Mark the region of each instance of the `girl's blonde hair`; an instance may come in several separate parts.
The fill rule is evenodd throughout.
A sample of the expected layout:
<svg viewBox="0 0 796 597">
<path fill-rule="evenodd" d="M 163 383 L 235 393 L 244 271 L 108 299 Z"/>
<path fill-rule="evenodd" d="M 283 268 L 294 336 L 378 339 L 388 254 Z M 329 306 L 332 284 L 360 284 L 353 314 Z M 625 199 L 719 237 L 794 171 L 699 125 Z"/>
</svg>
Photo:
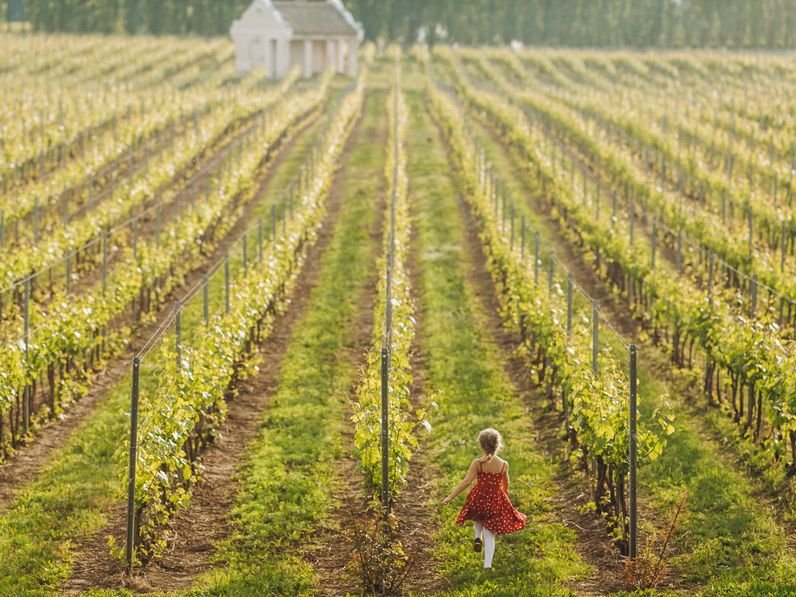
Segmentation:
<svg viewBox="0 0 796 597">
<path fill-rule="evenodd" d="M 486 452 L 490 459 L 503 447 L 503 443 L 501 435 L 496 429 L 488 428 L 481 431 L 478 436 L 478 441 L 482 449 Z"/>
</svg>

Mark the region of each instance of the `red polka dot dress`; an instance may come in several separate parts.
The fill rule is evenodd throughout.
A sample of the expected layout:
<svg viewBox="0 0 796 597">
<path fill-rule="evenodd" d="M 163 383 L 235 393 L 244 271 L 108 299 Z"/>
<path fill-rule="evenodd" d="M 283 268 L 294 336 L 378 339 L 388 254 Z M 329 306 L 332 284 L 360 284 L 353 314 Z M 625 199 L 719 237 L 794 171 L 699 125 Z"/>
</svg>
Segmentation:
<svg viewBox="0 0 796 597">
<path fill-rule="evenodd" d="M 498 535 L 513 533 L 524 528 L 526 523 L 526 515 L 516 510 L 513 506 L 505 490 L 506 474 L 506 463 L 498 473 L 491 473 L 481 470 L 481 462 L 479 466 L 476 484 L 469 492 L 464 505 L 457 518 L 456 523 L 460 525 L 467 521 L 476 521 L 482 523 L 485 528 Z"/>
</svg>

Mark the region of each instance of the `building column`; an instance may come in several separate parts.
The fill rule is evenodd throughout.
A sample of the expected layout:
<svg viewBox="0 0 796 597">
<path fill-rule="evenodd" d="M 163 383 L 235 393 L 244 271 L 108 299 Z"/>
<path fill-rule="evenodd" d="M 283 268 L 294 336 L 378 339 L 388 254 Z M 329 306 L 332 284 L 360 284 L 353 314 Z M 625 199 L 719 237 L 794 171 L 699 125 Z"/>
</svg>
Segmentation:
<svg viewBox="0 0 796 597">
<path fill-rule="evenodd" d="M 358 38 L 351 38 L 348 44 L 348 75 L 352 77 L 357 77 L 358 62 L 357 64 L 358 52 Z"/>
<path fill-rule="evenodd" d="M 274 69 L 275 74 L 275 78 L 281 79 L 284 75 L 282 71 L 281 56 L 282 52 L 281 43 L 281 39 L 276 38 L 273 43 L 272 48 L 273 46 L 274 55 L 272 58 L 272 62 Z"/>
<path fill-rule="evenodd" d="M 326 48 L 326 54 L 324 68 L 333 68 L 336 63 L 335 52 L 335 41 L 327 39 L 325 44 Z"/>
<path fill-rule="evenodd" d="M 272 64 L 271 47 L 271 42 L 270 38 L 264 38 L 263 42 L 264 46 L 263 51 L 263 56 L 265 63 L 264 65 L 266 70 L 266 77 L 272 79 L 276 77 Z"/>
<path fill-rule="evenodd" d="M 336 72 L 340 74 L 345 74 L 346 70 L 345 69 L 345 40 L 340 38 L 337 42 L 338 53 L 337 54 Z"/>
<path fill-rule="evenodd" d="M 282 78 L 286 76 L 289 70 L 289 49 L 288 40 L 279 38 L 276 42 L 276 59 L 277 77 Z"/>
<path fill-rule="evenodd" d="M 304 71 L 303 73 L 305 78 L 311 78 L 313 73 L 312 68 L 312 45 L 311 40 L 304 39 Z"/>
</svg>

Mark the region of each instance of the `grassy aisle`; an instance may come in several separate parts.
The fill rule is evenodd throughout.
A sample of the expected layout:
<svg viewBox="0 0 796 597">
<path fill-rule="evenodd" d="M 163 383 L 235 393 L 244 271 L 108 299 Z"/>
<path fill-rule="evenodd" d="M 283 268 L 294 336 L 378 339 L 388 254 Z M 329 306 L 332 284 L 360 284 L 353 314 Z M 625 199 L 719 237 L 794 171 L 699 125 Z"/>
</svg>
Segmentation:
<svg viewBox="0 0 796 597">
<path fill-rule="evenodd" d="M 324 254 L 317 285 L 312 291 L 305 316 L 296 326 L 284 359 L 279 383 L 259 433 L 249 449 L 250 457 L 240 470 L 241 488 L 233 513 L 235 533 L 220 551 L 222 566 L 199 580 L 195 594 L 226 595 L 307 594 L 314 583 L 312 566 L 300 556 L 302 548 L 336 505 L 334 489 L 335 463 L 346 448 L 341 439 L 341 426 L 349 424 L 346 418 L 349 389 L 357 377 L 353 322 L 361 306 L 357 303 L 372 275 L 371 269 L 379 249 L 370 234 L 380 207 L 379 189 L 382 182 L 385 156 L 382 139 L 376 134 L 385 116 L 385 93 L 372 91 L 366 100 L 364 121 L 352 139 L 355 145 L 343 172 L 343 204 L 333 239 Z"/>
<path fill-rule="evenodd" d="M 457 205 L 454 184 L 447 172 L 451 170 L 440 136 L 424 106 L 418 91 L 410 91 L 409 170 L 416 224 L 421 284 L 419 305 L 425 326 L 419 330 L 419 345 L 426 358 L 428 394 L 441 406 L 435 417 L 430 449 L 442 475 L 437 485 L 439 498 L 452 488 L 466 472 L 471 460 L 479 455 L 476 444 L 477 431 L 491 425 L 501 430 L 508 445 L 504 455 L 512 467 L 512 497 L 519 500 L 521 510 L 529 515 L 528 529 L 498 540 L 494 573 L 482 572 L 480 555 L 472 552 L 472 527 L 457 527 L 453 521 L 465 497 L 461 496 L 440 514 L 439 558 L 451 589 L 444 593 L 455 595 L 537 595 L 569 594 L 563 583 L 587 571 L 574 550 L 574 534 L 559 523 L 551 522 L 549 504 L 557 490 L 553 480 L 555 467 L 534 444 L 522 400 L 503 369 L 504 356 L 489 335 L 486 317 L 467 277 L 473 263 L 463 250 L 463 225 Z"/>
<path fill-rule="evenodd" d="M 790 552 L 787 538 L 764 503 L 755 499 L 754 482 L 741 471 L 727 462 L 722 445 L 710 439 L 704 431 L 705 423 L 696 419 L 694 411 L 681 399 L 692 391 L 688 386 L 691 378 L 671 371 L 669 360 L 658 347 L 642 343 L 639 354 L 639 385 L 642 413 L 661 406 L 656 398 L 667 393 L 675 418 L 676 431 L 659 459 L 643 469 L 640 475 L 640 493 L 652 507 L 668 516 L 672 513 L 677 500 L 686 489 L 689 494 L 686 513 L 674 542 L 678 555 L 672 562 L 686 583 L 704 586 L 707 594 L 733 594 L 765 588 L 772 591 L 796 590 L 790 579 L 796 577 L 796 560 Z M 539 190 L 511 153 L 496 141 L 490 132 L 476 120 L 470 121 L 500 179 L 513 197 L 536 196 Z M 523 209 L 529 225 L 540 229 L 542 245 L 546 251 L 553 247 L 563 260 L 566 253 L 550 220 L 533 209 L 534 200 L 529 198 Z M 606 334 L 605 339 L 616 345 L 617 353 L 622 352 L 615 337 Z M 615 318 L 624 314 L 607 312 L 607 316 Z"/>
<path fill-rule="evenodd" d="M 64 447 L 51 454 L 51 462 L 33 483 L 21 488 L 15 502 L 0 518 L 0 595 L 49 595 L 68 576 L 76 542 L 98 531 L 107 524 L 107 513 L 113 505 L 123 500 L 125 466 L 117 459 L 117 448 L 127 437 L 129 419 L 126 414 L 129 409 L 130 373 L 114 385 L 92 414 L 74 431 Z M 314 125 L 301 133 L 294 150 L 278 167 L 261 201 L 264 215 L 272 202 L 280 198 L 282 189 L 292 176 L 295 169 L 303 160 L 313 138 Z"/>
</svg>

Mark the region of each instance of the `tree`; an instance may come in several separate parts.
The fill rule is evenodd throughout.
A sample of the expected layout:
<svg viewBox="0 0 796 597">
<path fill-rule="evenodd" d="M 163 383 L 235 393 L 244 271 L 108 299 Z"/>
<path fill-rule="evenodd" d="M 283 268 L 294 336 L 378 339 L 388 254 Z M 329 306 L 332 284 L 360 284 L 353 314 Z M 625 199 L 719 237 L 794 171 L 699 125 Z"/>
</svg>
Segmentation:
<svg viewBox="0 0 796 597">
<path fill-rule="evenodd" d="M 533 44 L 604 47 L 716 46 L 729 47 L 792 47 L 796 41 L 796 0 L 375 0 L 348 0 L 347 5 L 357 19 L 363 22 L 367 39 L 383 38 L 412 43 L 421 27 L 429 31 L 432 43 L 437 25 L 449 32 L 448 40 L 466 44 L 505 43 L 514 39 Z M 166 34 L 226 35 L 232 20 L 241 14 L 251 0 L 7 0 L 6 10 L 9 17 L 24 9 L 35 30 L 54 31 L 88 31 Z"/>
</svg>

